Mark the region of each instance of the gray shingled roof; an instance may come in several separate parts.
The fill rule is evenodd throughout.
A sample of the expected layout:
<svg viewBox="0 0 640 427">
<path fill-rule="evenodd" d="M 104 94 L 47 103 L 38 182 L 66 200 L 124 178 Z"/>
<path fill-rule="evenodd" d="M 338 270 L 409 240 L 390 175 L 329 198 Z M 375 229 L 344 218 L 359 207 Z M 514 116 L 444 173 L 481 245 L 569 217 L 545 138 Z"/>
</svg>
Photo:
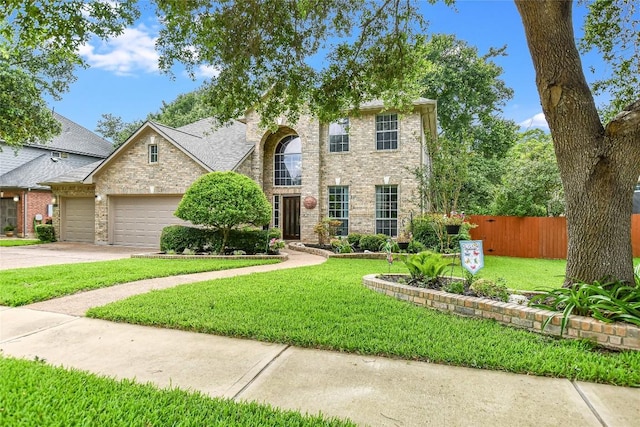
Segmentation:
<svg viewBox="0 0 640 427">
<path fill-rule="evenodd" d="M 62 125 L 62 132 L 50 141 L 44 144 L 29 144 L 33 146 L 52 150 L 56 150 L 102 158 L 106 158 L 113 150 L 113 144 L 85 128 L 61 115 L 54 112 L 53 115 Z"/>
<path fill-rule="evenodd" d="M 5 188 L 10 187 L 41 189 L 48 189 L 48 187 L 39 184 L 54 178 L 70 172 L 76 169 L 96 162 L 95 160 L 87 157 L 71 156 L 65 159 L 58 159 L 52 160 L 50 154 L 46 153 L 1 176 L 0 179 L 0 186 Z"/>
<path fill-rule="evenodd" d="M 100 160 L 71 170 L 60 175 L 54 177 L 45 181 L 39 182 L 39 184 L 46 185 L 65 183 L 80 183 L 98 167 L 104 160 Z"/>
<path fill-rule="evenodd" d="M 236 120 L 223 127 L 215 128 L 213 119 L 207 118 L 176 129 L 156 123 L 152 123 L 177 145 L 197 159 L 213 171 L 225 171 L 234 169 L 253 149 L 253 144 L 246 142 L 246 125 Z"/>
</svg>

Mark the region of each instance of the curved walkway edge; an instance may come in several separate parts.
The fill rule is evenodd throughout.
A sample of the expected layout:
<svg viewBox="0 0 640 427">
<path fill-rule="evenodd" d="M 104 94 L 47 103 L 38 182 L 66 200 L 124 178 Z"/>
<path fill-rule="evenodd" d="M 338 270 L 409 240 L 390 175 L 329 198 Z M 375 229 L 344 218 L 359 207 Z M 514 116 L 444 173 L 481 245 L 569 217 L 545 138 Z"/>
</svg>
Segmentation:
<svg viewBox="0 0 640 427">
<path fill-rule="evenodd" d="M 147 279 L 88 291 L 28 305 L 23 308 L 79 316 L 83 316 L 88 309 L 124 299 L 134 295 L 145 293 L 154 290 L 159 290 L 173 287 L 184 284 L 193 283 L 209 280 L 293 268 L 320 264 L 326 261 L 324 257 L 297 251 L 290 251 L 286 260 L 279 263 L 208 272 L 170 276 L 168 277 Z"/>
<path fill-rule="evenodd" d="M 278 264 L 139 281 L 17 308 L 0 307 L 0 352 L 3 356 L 44 360 L 49 364 L 78 369 L 117 379 L 126 378 L 164 388 L 171 387 L 198 391 L 211 396 L 263 403 L 276 407 L 332 417 L 348 418 L 360 425 L 377 426 L 564 426 L 636 426 L 640 415 L 640 388 L 636 389 L 534 376 L 312 349 L 153 327 L 118 323 L 82 317 L 87 308 L 152 290 L 205 280 L 323 263 L 325 258 L 291 250 L 289 260 Z"/>
</svg>

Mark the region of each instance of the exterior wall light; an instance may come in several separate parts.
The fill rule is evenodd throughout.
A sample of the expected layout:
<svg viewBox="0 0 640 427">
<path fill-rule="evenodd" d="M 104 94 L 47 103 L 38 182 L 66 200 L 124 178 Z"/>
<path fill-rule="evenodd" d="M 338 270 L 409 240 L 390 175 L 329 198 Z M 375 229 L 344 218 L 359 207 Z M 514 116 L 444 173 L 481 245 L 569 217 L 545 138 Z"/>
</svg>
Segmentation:
<svg viewBox="0 0 640 427">
<path fill-rule="evenodd" d="M 16 195 L 13 197 L 13 201 L 15 202 L 19 202 L 20 199 L 18 195 Z"/>
</svg>

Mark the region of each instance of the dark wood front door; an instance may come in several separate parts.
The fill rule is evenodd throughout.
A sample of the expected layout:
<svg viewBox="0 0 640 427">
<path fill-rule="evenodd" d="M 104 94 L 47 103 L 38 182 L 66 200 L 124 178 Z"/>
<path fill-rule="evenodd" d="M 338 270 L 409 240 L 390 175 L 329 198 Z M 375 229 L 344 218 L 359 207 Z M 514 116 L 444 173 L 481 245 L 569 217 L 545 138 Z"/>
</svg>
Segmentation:
<svg viewBox="0 0 640 427">
<path fill-rule="evenodd" d="M 283 226 L 282 230 L 283 234 L 283 239 L 288 240 L 300 240 L 300 196 L 283 196 L 282 216 Z"/>
</svg>

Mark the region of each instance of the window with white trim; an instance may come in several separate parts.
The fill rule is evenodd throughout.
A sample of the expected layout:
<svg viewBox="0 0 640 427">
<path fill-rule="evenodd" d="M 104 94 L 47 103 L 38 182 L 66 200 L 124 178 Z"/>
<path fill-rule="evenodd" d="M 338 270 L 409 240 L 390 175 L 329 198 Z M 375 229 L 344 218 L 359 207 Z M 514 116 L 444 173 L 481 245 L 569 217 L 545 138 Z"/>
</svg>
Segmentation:
<svg viewBox="0 0 640 427">
<path fill-rule="evenodd" d="M 349 152 L 349 136 L 348 132 L 349 128 L 349 118 L 344 118 L 329 124 L 329 152 Z"/>
<path fill-rule="evenodd" d="M 149 145 L 148 146 L 148 161 L 151 165 L 152 164 L 158 163 L 158 148 L 157 144 L 151 144 Z"/>
<path fill-rule="evenodd" d="M 398 187 L 395 185 L 386 185 L 382 186 L 376 186 L 376 219 L 376 233 L 384 234 L 391 237 L 397 236 L 398 228 Z"/>
<path fill-rule="evenodd" d="M 274 158 L 274 185 L 279 186 L 297 186 L 301 185 L 302 160 L 301 145 L 301 140 L 299 136 L 295 135 L 291 135 L 280 141 L 277 146 Z"/>
<path fill-rule="evenodd" d="M 394 150 L 398 148 L 398 116 L 395 114 L 380 114 L 376 116 L 376 150 Z"/>
<path fill-rule="evenodd" d="M 349 229 L 349 186 L 329 186 L 328 191 L 328 217 L 334 219 L 341 220 L 341 225 L 337 227 L 336 236 L 347 236 Z"/>
</svg>

